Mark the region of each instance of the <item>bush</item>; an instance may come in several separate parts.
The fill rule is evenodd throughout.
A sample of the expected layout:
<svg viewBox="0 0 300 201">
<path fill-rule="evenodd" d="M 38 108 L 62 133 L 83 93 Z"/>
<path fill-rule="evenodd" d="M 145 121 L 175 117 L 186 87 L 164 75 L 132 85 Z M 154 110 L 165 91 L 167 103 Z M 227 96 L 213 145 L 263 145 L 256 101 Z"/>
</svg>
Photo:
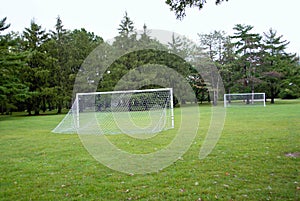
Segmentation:
<svg viewBox="0 0 300 201">
<path fill-rule="evenodd" d="M 300 91 L 298 86 L 294 85 L 293 86 L 293 87 L 286 88 L 282 89 L 279 95 L 280 98 L 285 99 L 296 99 L 300 97 Z"/>
</svg>

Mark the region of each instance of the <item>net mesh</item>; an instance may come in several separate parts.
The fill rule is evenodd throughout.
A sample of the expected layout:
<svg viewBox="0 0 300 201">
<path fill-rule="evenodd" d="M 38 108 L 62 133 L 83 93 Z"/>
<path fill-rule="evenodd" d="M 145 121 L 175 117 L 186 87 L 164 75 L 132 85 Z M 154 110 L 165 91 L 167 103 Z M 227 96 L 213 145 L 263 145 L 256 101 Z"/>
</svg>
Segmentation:
<svg viewBox="0 0 300 201">
<path fill-rule="evenodd" d="M 224 97 L 224 105 L 225 107 L 242 106 L 265 106 L 265 94 L 263 93 L 242 93 L 240 94 L 225 94 Z"/>
<path fill-rule="evenodd" d="M 63 119 L 52 131 L 54 133 L 71 134 L 75 134 L 77 133 L 76 124 L 76 115 L 77 101 L 74 101 L 74 102 L 71 108 Z"/>
<path fill-rule="evenodd" d="M 83 93 L 76 94 L 76 99 L 70 111 L 61 122 L 53 131 L 56 133 L 67 133 L 90 134 L 119 134 L 123 133 L 128 134 L 138 134 L 157 133 L 163 130 L 169 129 L 173 127 L 173 115 L 172 94 L 171 89 L 154 89 L 149 90 L 144 90 L 103 92 Z"/>
</svg>

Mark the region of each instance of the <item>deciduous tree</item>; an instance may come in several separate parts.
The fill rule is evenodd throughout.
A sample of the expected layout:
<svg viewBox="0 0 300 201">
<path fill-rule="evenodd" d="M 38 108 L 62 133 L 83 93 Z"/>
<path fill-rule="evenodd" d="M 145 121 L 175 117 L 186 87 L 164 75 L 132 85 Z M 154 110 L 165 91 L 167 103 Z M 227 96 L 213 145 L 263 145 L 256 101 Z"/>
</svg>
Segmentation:
<svg viewBox="0 0 300 201">
<path fill-rule="evenodd" d="M 183 19 L 186 15 L 186 9 L 188 8 L 195 7 L 199 9 L 199 10 L 203 8 L 206 2 L 206 0 L 166 0 L 165 3 L 170 6 L 171 11 L 174 11 L 177 19 Z M 215 1 L 216 4 L 220 4 L 220 3 L 225 0 L 216 0 Z M 226 0 L 227 1 L 229 0 Z"/>
</svg>

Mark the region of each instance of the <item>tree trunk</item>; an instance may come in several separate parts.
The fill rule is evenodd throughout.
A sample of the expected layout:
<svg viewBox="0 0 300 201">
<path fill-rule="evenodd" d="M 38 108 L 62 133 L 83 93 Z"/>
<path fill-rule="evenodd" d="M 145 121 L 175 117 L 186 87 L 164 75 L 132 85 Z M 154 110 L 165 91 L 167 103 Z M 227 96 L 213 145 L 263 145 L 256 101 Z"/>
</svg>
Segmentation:
<svg viewBox="0 0 300 201">
<path fill-rule="evenodd" d="M 271 102 L 269 103 L 274 104 L 275 103 L 274 98 L 275 100 L 275 90 L 271 85 Z"/>
<path fill-rule="evenodd" d="M 217 104 L 218 94 L 216 90 L 214 90 L 213 93 L 213 106 L 217 106 Z"/>
<path fill-rule="evenodd" d="M 58 112 L 56 113 L 61 114 L 62 112 L 62 108 L 60 104 L 58 107 Z"/>
<path fill-rule="evenodd" d="M 45 114 L 46 110 L 46 98 L 43 98 L 42 105 L 42 110 Z"/>
<path fill-rule="evenodd" d="M 59 100 L 58 105 L 58 112 L 56 113 L 61 114 L 62 112 L 63 100 Z"/>
<path fill-rule="evenodd" d="M 37 106 L 34 110 L 34 115 L 39 115 L 39 108 Z"/>
<path fill-rule="evenodd" d="M 52 111 L 53 107 L 52 109 L 52 105 L 50 101 L 48 101 L 48 110 L 51 111 Z"/>
<path fill-rule="evenodd" d="M 29 103 L 27 106 L 27 111 L 29 116 L 33 114 L 31 114 L 32 109 L 32 105 Z"/>
<path fill-rule="evenodd" d="M 231 103 L 231 96 L 229 96 L 228 103 Z M 231 93 L 230 86 L 228 89 L 228 94 L 230 94 Z M 224 99 L 224 101 L 225 101 L 225 100 Z"/>
</svg>

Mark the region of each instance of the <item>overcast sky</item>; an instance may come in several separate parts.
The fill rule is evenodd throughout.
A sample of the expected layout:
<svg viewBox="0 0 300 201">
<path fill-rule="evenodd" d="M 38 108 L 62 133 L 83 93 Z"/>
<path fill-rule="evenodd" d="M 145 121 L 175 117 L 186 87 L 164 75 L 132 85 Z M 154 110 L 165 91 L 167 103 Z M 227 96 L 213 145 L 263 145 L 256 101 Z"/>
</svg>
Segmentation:
<svg viewBox="0 0 300 201">
<path fill-rule="evenodd" d="M 166 0 L 86 0 L 82 1 L 70 0 L 1 0 L 0 14 L 0 18 L 7 17 L 7 22 L 11 24 L 10 31 L 23 31 L 25 27 L 29 27 L 31 19 L 33 19 L 44 28 L 53 30 L 58 14 L 61 18 L 66 29 L 84 28 L 88 31 L 94 32 L 106 40 L 109 40 L 118 34 L 117 29 L 126 11 L 137 29 L 142 29 L 144 22 L 149 29 L 161 29 L 179 33 L 188 37 L 195 41 L 197 38 L 197 33 L 208 33 L 215 30 L 223 30 L 229 34 L 233 33 L 232 27 L 236 24 L 245 24 L 254 26 L 256 32 L 261 34 L 271 28 L 276 29 L 279 35 L 283 35 L 286 40 L 290 41 L 288 52 L 293 52 L 300 53 L 300 0 L 230 0 L 216 7 L 213 0 L 207 0 L 204 9 L 200 11 L 196 8 L 187 10 L 187 16 L 181 21 L 177 20 L 174 14 L 164 2 Z"/>
</svg>

